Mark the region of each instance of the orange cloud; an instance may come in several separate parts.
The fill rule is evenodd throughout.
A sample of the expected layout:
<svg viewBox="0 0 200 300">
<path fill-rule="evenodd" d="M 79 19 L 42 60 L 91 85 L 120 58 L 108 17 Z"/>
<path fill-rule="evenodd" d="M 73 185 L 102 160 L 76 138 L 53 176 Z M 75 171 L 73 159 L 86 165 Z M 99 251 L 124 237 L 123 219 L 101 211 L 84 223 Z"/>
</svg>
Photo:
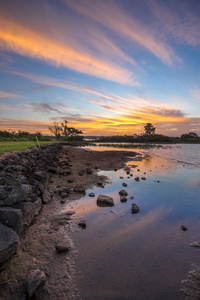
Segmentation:
<svg viewBox="0 0 200 300">
<path fill-rule="evenodd" d="M 30 27 L 26 26 L 8 15 L 1 13 L 0 18 L 0 47 L 5 50 L 12 51 L 24 56 L 30 57 L 35 59 L 39 59 L 56 66 L 62 66 L 86 74 L 125 84 L 134 84 L 134 76 L 132 72 L 111 61 L 105 61 L 96 57 L 93 55 L 75 48 L 69 46 L 69 43 L 55 41 L 50 37 L 37 31 Z"/>
</svg>

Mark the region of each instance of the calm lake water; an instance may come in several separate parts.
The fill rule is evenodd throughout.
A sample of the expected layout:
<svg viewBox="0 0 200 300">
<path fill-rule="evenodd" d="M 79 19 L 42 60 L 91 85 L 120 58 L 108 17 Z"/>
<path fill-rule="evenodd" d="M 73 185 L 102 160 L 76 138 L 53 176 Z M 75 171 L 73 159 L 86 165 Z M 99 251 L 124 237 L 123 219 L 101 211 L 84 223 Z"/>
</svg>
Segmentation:
<svg viewBox="0 0 200 300">
<path fill-rule="evenodd" d="M 200 252 L 195 248 L 190 247 L 191 242 L 200 240 L 200 145 L 184 145 L 166 145 L 161 149 L 135 150 L 146 158 L 139 162 L 131 161 L 127 163 L 133 176 L 127 175 L 124 169 L 116 171 L 99 171 L 100 174 L 108 176 L 110 182 L 103 188 L 96 188 L 87 191 L 86 196 L 67 205 L 66 210 L 73 209 L 77 212 L 74 217 L 74 230 L 72 237 L 78 252 L 76 259 L 76 268 L 78 275 L 78 285 L 83 300 L 104 299 L 169 300 L 184 299 L 184 295 L 180 291 L 180 283 L 182 279 L 186 279 L 192 263 L 200 264 Z M 114 207 L 98 207 L 95 202 L 99 194 L 103 194 L 113 197 L 115 203 Z M 127 203 L 121 203 L 119 193 L 122 188 L 128 192 Z M 131 203 L 135 203 L 140 207 L 140 211 L 137 215 L 131 213 Z M 85 219 L 87 224 L 86 229 L 81 229 L 76 225 L 80 219 Z M 188 230 L 182 232 L 181 225 L 187 226 Z M 96 193 L 94 198 L 87 196 L 91 192 Z M 101 147 L 95 147 L 96 150 L 108 150 Z M 127 183 L 127 187 L 123 188 L 122 183 Z M 134 181 L 139 175 L 140 181 Z M 141 177 L 146 177 L 146 180 L 141 180 Z M 135 199 L 130 199 L 131 195 Z"/>
</svg>

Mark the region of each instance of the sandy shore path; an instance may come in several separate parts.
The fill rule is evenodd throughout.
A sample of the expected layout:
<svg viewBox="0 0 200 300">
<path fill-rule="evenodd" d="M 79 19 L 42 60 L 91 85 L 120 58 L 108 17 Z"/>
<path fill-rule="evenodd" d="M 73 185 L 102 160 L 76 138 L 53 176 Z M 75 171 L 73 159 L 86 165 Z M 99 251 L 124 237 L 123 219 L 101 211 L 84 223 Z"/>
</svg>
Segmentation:
<svg viewBox="0 0 200 300">
<path fill-rule="evenodd" d="M 58 300 L 69 299 L 81 299 L 78 291 L 76 287 L 76 276 L 74 260 L 77 251 L 74 246 L 73 241 L 69 238 L 70 226 L 70 213 L 61 214 L 61 210 L 64 203 L 70 203 L 71 200 L 80 198 L 86 189 L 96 186 L 103 186 L 108 178 L 98 175 L 98 170 L 110 170 L 122 168 L 129 159 L 134 157 L 137 153 L 124 151 L 104 151 L 100 152 L 94 151 L 89 151 L 74 147 L 64 146 L 61 153 L 59 153 L 59 161 L 56 167 L 56 173 L 51 175 L 49 182 L 49 190 L 52 198 L 51 202 L 43 206 L 41 211 L 32 224 L 23 235 L 20 242 L 20 246 L 17 252 L 7 264 L 1 280 L 1 299 L 15 300 L 28 299 Z M 24 293 L 24 289 L 27 275 L 29 270 L 39 269 L 45 272 L 47 280 L 44 288 L 31 298 L 28 298 Z M 69 252 L 57 253 L 55 246 L 59 242 L 63 242 L 68 244 L 70 248 Z"/>
</svg>

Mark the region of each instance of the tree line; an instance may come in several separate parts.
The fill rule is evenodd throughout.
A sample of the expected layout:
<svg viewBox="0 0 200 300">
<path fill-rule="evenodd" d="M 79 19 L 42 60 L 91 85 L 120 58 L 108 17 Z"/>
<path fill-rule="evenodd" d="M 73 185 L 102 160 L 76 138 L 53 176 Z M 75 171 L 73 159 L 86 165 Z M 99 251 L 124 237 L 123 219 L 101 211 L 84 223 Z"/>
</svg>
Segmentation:
<svg viewBox="0 0 200 300">
<path fill-rule="evenodd" d="M 4 141 L 8 140 L 15 141 L 24 141 L 28 140 L 31 141 L 35 141 L 37 136 L 38 141 L 51 141 L 53 138 L 57 140 L 72 142 L 82 142 L 84 138 L 83 133 L 81 130 L 75 128 L 68 125 L 68 121 L 64 120 L 62 123 L 54 122 L 53 125 L 49 126 L 50 131 L 55 137 L 43 135 L 39 132 L 31 133 L 27 131 L 23 131 L 19 130 L 18 131 L 8 130 L 0 130 L 0 141 Z M 171 137 L 160 134 L 155 134 L 156 128 L 152 123 L 146 123 L 144 126 L 144 132 L 139 135 L 134 134 L 132 135 L 125 135 L 121 136 L 119 135 L 111 136 L 107 136 L 93 137 L 93 141 L 98 140 L 98 142 L 116 142 L 127 143 L 125 142 L 136 143 L 150 142 L 159 143 L 179 143 L 183 142 L 196 143 L 200 143 L 200 137 L 195 132 L 191 132 L 183 134 L 179 137 Z"/>
</svg>

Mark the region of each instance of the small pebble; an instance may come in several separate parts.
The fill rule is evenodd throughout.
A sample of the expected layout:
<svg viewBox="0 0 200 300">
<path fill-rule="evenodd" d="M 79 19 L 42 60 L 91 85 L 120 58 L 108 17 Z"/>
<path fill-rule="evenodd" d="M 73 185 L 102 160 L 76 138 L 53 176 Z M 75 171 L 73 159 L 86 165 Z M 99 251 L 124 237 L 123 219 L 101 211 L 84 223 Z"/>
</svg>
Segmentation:
<svg viewBox="0 0 200 300">
<path fill-rule="evenodd" d="M 56 249 L 58 253 L 64 252 L 68 252 L 70 248 L 69 244 L 68 244 L 64 242 L 58 242 L 56 245 Z"/>
<path fill-rule="evenodd" d="M 80 220 L 82 221 L 79 221 L 78 225 L 83 228 L 86 228 L 86 221 L 84 220 Z"/>
</svg>

